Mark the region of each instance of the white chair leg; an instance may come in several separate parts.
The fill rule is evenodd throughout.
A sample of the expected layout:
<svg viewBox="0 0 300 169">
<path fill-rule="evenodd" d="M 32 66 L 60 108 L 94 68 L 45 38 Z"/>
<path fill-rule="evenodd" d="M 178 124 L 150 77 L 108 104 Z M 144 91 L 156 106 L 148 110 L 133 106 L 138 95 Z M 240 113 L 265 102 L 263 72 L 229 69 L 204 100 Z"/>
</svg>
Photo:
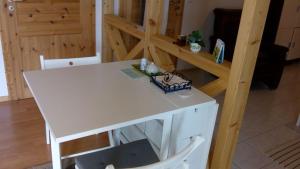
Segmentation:
<svg viewBox="0 0 300 169">
<path fill-rule="evenodd" d="M 111 131 L 109 131 L 108 134 L 110 145 L 111 146 L 115 146 L 115 141 L 113 137 L 113 132 Z"/>
<path fill-rule="evenodd" d="M 121 133 L 121 129 L 116 129 L 112 131 L 113 133 L 112 132 L 113 138 L 113 140 L 115 144 L 113 145 L 117 146 L 121 144 L 120 143 L 121 138 L 120 137 Z"/>
<path fill-rule="evenodd" d="M 296 125 L 298 127 L 300 127 L 300 115 L 299 113 L 298 119 Z"/>
<path fill-rule="evenodd" d="M 45 123 L 45 127 L 46 137 L 46 143 L 49 144 L 50 144 L 50 131 L 49 127 L 47 123 Z"/>
</svg>

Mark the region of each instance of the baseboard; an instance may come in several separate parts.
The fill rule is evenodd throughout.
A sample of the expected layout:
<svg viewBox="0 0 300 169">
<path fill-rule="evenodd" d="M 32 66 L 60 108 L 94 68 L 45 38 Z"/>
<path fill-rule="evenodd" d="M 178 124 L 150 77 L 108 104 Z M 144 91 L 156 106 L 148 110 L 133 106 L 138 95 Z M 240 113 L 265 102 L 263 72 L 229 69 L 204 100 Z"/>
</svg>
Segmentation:
<svg viewBox="0 0 300 169">
<path fill-rule="evenodd" d="M 10 101 L 8 100 L 10 100 L 8 96 L 0 96 L 0 102 Z"/>
</svg>

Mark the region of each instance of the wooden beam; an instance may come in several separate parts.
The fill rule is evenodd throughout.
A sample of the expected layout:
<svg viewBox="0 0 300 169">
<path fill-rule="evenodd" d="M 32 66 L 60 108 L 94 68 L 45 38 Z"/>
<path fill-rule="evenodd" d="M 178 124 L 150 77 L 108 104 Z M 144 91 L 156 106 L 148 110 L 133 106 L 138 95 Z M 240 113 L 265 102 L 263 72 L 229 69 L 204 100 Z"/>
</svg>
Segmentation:
<svg viewBox="0 0 300 169">
<path fill-rule="evenodd" d="M 144 48 L 144 44 L 145 44 L 143 40 L 141 40 L 128 54 L 123 60 L 129 60 L 134 59 L 138 57 L 139 57 L 139 53 L 141 53 Z"/>
<path fill-rule="evenodd" d="M 227 86 L 227 81 L 222 79 L 219 79 L 215 80 L 205 85 L 198 88 L 201 91 L 212 97 L 214 97 L 220 94 L 226 90 Z"/>
<path fill-rule="evenodd" d="M 184 9 L 185 5 L 185 0 L 170 0 L 169 4 L 168 21 L 166 33 L 166 35 L 173 38 L 177 38 L 177 35 L 180 35 L 181 33 L 183 17 Z"/>
<path fill-rule="evenodd" d="M 225 61 L 223 64 L 218 64 L 215 62 L 215 58 L 210 54 L 206 52 L 201 52 L 197 54 L 194 53 L 190 51 L 191 50 L 174 44 L 173 43 L 175 40 L 169 37 L 161 35 L 151 36 L 151 44 L 155 45 L 156 47 L 173 55 L 193 65 L 197 66 L 197 67 L 206 71 L 214 75 L 223 79 L 224 80 L 228 80 L 231 66 L 230 62 Z"/>
<path fill-rule="evenodd" d="M 127 50 L 126 48 L 120 32 L 119 30 L 107 24 L 105 24 L 105 28 L 107 33 L 110 44 L 112 48 L 116 53 L 116 57 L 118 61 L 120 61 L 127 56 Z"/>
<path fill-rule="evenodd" d="M 145 38 L 145 44 L 144 57 L 148 58 L 150 60 L 152 59 L 150 53 L 149 49 L 150 45 L 150 40 L 151 36 L 158 34 L 160 34 L 161 26 L 163 11 L 163 1 L 161 0 L 153 0 L 149 1 L 146 1 L 146 14 L 145 23 L 146 27 Z"/>
<path fill-rule="evenodd" d="M 159 49 L 158 49 L 153 45 L 150 44 L 149 49 L 151 57 L 156 64 L 160 67 L 169 72 L 173 72 L 175 69 L 175 68 L 170 57 L 167 53 L 164 52 Z"/>
<path fill-rule="evenodd" d="M 216 143 L 213 156 L 211 169 L 230 169 L 237 142 L 242 121 L 248 97 L 251 83 L 256 62 L 266 19 L 270 0 L 245 0 L 242 14 L 240 27 L 237 40 L 229 81 L 222 112 L 218 131 L 216 139 Z"/>
<path fill-rule="evenodd" d="M 103 23 L 102 26 L 103 24 L 102 29 L 103 29 L 102 32 L 102 62 L 104 63 L 108 62 L 112 62 L 113 60 L 113 54 L 112 47 L 110 45 L 108 37 L 105 31 L 105 27 Z M 107 14 L 113 14 L 114 12 L 114 0 L 103 0 L 103 17 Z"/>
<path fill-rule="evenodd" d="M 127 20 L 117 16 L 111 15 L 105 15 L 104 17 L 104 21 L 105 23 L 110 25 L 121 30 L 122 31 L 131 35 L 139 39 L 143 40 L 145 37 L 144 28 L 141 26 L 137 24 L 127 21 Z"/>
<path fill-rule="evenodd" d="M 127 20 L 127 21 L 142 25 L 143 17 L 144 16 L 143 13 L 144 13 L 142 0 L 120 0 L 119 3 L 119 16 Z M 123 33 L 122 32 L 122 36 L 124 40 L 124 42 L 128 50 L 131 50 L 138 44 L 139 40 L 127 34 Z"/>
<path fill-rule="evenodd" d="M 152 36 L 160 34 L 161 29 L 161 25 L 163 13 L 164 1 L 162 0 L 153 0 L 149 1 L 146 1 L 146 12 L 147 10 L 146 17 L 146 24 L 145 41 L 145 45 L 144 56 L 150 60 L 152 59 L 155 61 L 159 61 L 159 63 L 155 63 L 161 66 L 167 66 L 165 67 L 161 67 L 165 69 L 171 69 L 169 68 L 173 63 L 171 59 L 171 58 L 168 54 L 164 54 L 163 59 L 158 60 L 157 58 L 155 59 L 156 58 L 151 58 L 151 53 L 153 57 L 162 57 L 160 56 L 156 56 L 157 54 L 151 44 L 151 38 Z"/>
<path fill-rule="evenodd" d="M 170 0 L 169 2 L 168 21 L 166 33 L 166 37 L 167 36 L 177 39 L 178 35 L 180 35 L 182 30 L 183 14 L 184 14 L 185 0 Z M 172 60 L 175 65 L 177 65 L 177 57 L 173 56 L 171 56 Z"/>
</svg>

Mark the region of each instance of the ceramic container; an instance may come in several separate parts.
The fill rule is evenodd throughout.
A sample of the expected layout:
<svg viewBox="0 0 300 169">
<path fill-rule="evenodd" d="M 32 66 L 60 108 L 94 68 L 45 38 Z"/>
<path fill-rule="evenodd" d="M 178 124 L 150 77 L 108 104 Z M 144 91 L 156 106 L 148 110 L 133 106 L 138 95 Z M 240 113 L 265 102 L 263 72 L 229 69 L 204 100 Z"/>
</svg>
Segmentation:
<svg viewBox="0 0 300 169">
<path fill-rule="evenodd" d="M 190 48 L 193 53 L 197 53 L 201 51 L 201 45 L 200 45 L 197 43 L 190 43 Z"/>
</svg>

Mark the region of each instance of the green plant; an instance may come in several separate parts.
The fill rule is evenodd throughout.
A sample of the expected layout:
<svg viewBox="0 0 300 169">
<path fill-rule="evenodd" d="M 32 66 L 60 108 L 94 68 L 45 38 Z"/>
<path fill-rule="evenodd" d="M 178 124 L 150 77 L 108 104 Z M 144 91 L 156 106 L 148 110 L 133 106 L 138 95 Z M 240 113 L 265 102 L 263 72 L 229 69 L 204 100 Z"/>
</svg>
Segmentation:
<svg viewBox="0 0 300 169">
<path fill-rule="evenodd" d="M 188 42 L 191 43 L 198 43 L 200 46 L 205 47 L 205 41 L 204 43 L 202 32 L 199 30 L 195 30 L 197 31 L 193 31 L 188 37 Z"/>
</svg>

